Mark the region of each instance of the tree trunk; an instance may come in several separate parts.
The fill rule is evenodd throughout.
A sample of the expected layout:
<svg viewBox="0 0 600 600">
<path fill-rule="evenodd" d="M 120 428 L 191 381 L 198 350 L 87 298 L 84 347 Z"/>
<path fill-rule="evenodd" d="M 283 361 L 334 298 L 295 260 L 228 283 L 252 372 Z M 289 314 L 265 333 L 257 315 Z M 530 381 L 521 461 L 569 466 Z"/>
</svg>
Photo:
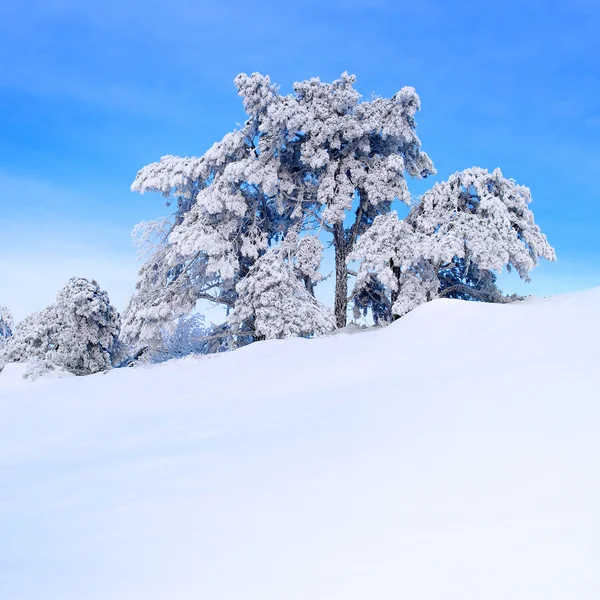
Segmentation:
<svg viewBox="0 0 600 600">
<path fill-rule="evenodd" d="M 305 286 L 306 289 L 312 297 L 315 297 L 314 289 L 314 285 L 311 279 L 308 275 L 304 275 L 303 279 Z"/>
<path fill-rule="evenodd" d="M 400 267 L 394 266 L 392 260 L 390 260 L 390 267 L 395 277 L 399 287 L 400 283 L 401 271 Z M 398 299 L 400 289 L 396 290 L 391 290 L 391 304 L 393 305 Z"/>
<path fill-rule="evenodd" d="M 334 307 L 337 328 L 342 328 L 346 326 L 347 312 L 348 280 L 348 275 L 346 261 L 347 248 L 346 247 L 345 232 L 343 223 L 335 223 L 334 228 L 335 264 L 336 272 L 335 298 Z"/>
</svg>

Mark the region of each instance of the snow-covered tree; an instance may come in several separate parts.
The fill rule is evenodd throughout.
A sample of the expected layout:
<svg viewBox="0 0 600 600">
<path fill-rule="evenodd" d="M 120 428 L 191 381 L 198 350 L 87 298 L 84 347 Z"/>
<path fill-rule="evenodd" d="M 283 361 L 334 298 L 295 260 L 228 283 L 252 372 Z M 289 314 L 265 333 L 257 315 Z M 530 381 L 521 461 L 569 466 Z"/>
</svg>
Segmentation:
<svg viewBox="0 0 600 600">
<path fill-rule="evenodd" d="M 60 326 L 58 317 L 54 304 L 44 310 L 31 314 L 16 326 L 11 337 L 0 352 L 0 366 L 13 362 L 24 362 L 34 359 L 46 359 L 49 351 L 54 347 Z"/>
<path fill-rule="evenodd" d="M 285 149 L 277 139 L 277 132 L 260 132 L 260 108 L 248 106 L 249 118 L 241 130 L 230 133 L 199 158 L 183 158 L 167 156 L 141 170 L 132 185 L 132 190 L 142 193 L 149 191 L 160 192 L 167 198 L 167 205 L 176 200 L 177 207 L 169 227 L 162 225 L 164 232 L 153 254 L 141 271 L 136 294 L 124 316 L 125 341 L 133 345 L 157 344 L 162 329 L 172 327 L 177 318 L 190 312 L 197 300 L 207 300 L 231 309 L 237 296 L 235 289 L 237 282 L 247 273 L 254 262 L 269 246 L 281 240 L 291 225 L 302 219 L 292 215 L 295 206 L 278 190 L 290 190 L 291 183 L 284 180 L 292 171 L 283 165 L 293 162 L 294 149 Z M 274 88 L 264 81 L 263 90 L 255 90 L 255 95 L 275 93 Z M 161 227 L 146 223 L 142 236 L 149 230 L 155 231 Z M 299 173 L 293 176 L 299 181 L 303 175 Z"/>
<path fill-rule="evenodd" d="M 388 212 L 392 200 L 410 201 L 404 174 L 419 178 L 434 172 L 430 159 L 421 151 L 414 118 L 420 102 L 413 88 L 404 88 L 390 99 L 376 98 L 364 103 L 353 86 L 355 77 L 345 74 L 330 85 L 315 79 L 294 84 L 294 94 L 281 95 L 268 77 L 256 73 L 250 76 L 241 73 L 235 80 L 248 118 L 240 130 L 228 134 L 198 159 L 167 156 L 139 171 L 131 189 L 143 193 L 150 191 L 164 194 L 168 203 L 177 202 L 172 220 L 145 224 L 140 231 L 143 240 L 159 239 L 154 251 L 140 273 L 136 294 L 124 316 L 125 340 L 132 345 L 159 344 L 160 331 L 190 311 L 197 300 L 208 300 L 222 305 L 229 312 L 238 300 L 238 284 L 247 276 L 258 259 L 292 234 L 304 240 L 294 246 L 299 255 L 293 261 L 296 274 L 311 295 L 320 277 L 311 265 L 322 250 L 317 233 L 330 232 L 336 255 L 336 283 L 335 312 L 338 327 L 346 323 L 348 273 L 345 259 L 360 235 L 369 227 L 376 215 Z M 356 204 L 353 224 L 346 226 L 346 217 Z"/>
<path fill-rule="evenodd" d="M 57 295 L 56 310 L 59 317 L 60 326 L 55 346 L 51 350 L 48 356 L 49 360 L 59 365 L 66 370 L 77 375 L 85 375 L 112 368 L 119 349 L 118 344 L 120 325 L 120 318 L 115 308 L 111 305 L 106 291 L 102 290 L 96 281 L 83 278 L 72 278 Z"/>
<path fill-rule="evenodd" d="M 240 281 L 237 286 L 238 297 L 233 311 L 228 318 L 228 323 L 233 330 L 252 331 L 257 339 L 276 339 L 301 336 L 305 337 L 323 335 L 331 332 L 335 327 L 335 321 L 332 312 L 317 301 L 293 272 L 293 267 L 282 258 L 280 250 L 270 250 L 256 261 L 245 278 Z"/>
<path fill-rule="evenodd" d="M 392 313 L 401 316 L 419 304 L 436 297 L 459 297 L 488 301 L 499 301 L 503 298 L 496 286 L 493 271 L 500 272 L 505 266 L 509 271 L 515 269 L 521 278 L 529 281 L 529 274 L 541 258 L 555 261 L 555 252 L 535 222 L 529 206 L 531 197 L 529 189 L 503 177 L 499 168 L 490 173 L 480 168 L 471 168 L 450 177 L 448 181 L 436 184 L 411 211 L 405 221 L 400 221 L 395 213 L 378 217 L 356 246 L 351 259 L 361 261 L 357 279 L 357 291 L 374 279 L 391 289 Z"/>
<path fill-rule="evenodd" d="M 531 196 L 530 189 L 504 177 L 499 168 L 490 173 L 482 168 L 472 168 L 453 175 L 445 182 L 439 183 L 426 193 L 407 219 L 416 231 L 426 235 L 431 240 L 432 246 L 430 257 L 438 267 L 449 262 L 449 258 L 456 256 L 475 263 L 481 268 L 500 272 L 505 266 L 510 270 L 515 269 L 521 278 L 529 281 L 529 274 L 542 257 L 553 262 L 556 258 L 555 252 L 548 243 L 546 237 L 535 223 L 533 213 L 530 209 Z"/>
<path fill-rule="evenodd" d="M 0 306 L 0 348 L 6 343 L 8 339 L 12 336 L 14 325 L 12 314 L 6 307 Z"/>
<path fill-rule="evenodd" d="M 316 211 L 323 228 L 331 233 L 335 256 L 335 290 L 334 307 L 337 327 L 345 327 L 348 298 L 348 273 L 347 260 L 357 240 L 371 225 L 376 216 L 389 212 L 391 203 L 396 199 L 408 204 L 411 200 L 404 174 L 414 177 L 425 177 L 435 172 L 432 162 L 421 149 L 421 143 L 416 133 L 415 113 L 420 109 L 420 99 L 412 87 L 404 87 L 391 98 L 377 98 L 364 102 L 360 102 L 360 95 L 354 88 L 355 77 L 346 73 L 331 84 L 321 82 L 318 78 L 294 84 L 295 96 L 287 99 L 285 112 L 277 103 L 270 113 L 284 120 L 296 139 L 301 140 L 300 162 L 311 170 L 308 184 L 316 188 Z M 354 214 L 347 226 L 349 215 L 354 209 Z"/>
<path fill-rule="evenodd" d="M 99 288 L 97 282 L 81 278 L 72 278 L 58 293 L 56 303 L 37 313 L 32 314 L 16 327 L 14 334 L 5 345 L 0 361 L 4 364 L 11 362 L 25 362 L 33 359 L 43 361 L 51 367 L 56 367 L 77 375 L 85 375 L 109 369 L 113 366 L 119 350 L 118 341 L 120 318 L 115 308 L 110 304 L 107 293 Z"/>
</svg>

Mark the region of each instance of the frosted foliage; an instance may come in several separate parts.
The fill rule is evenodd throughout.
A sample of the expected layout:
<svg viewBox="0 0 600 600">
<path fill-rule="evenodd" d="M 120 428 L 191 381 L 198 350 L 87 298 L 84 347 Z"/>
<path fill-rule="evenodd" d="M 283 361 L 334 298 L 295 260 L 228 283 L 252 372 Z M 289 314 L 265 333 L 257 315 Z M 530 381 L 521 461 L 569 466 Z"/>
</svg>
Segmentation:
<svg viewBox="0 0 600 600">
<path fill-rule="evenodd" d="M 413 88 L 404 88 L 390 99 L 377 98 L 363 103 L 354 87 L 354 77 L 346 74 L 330 84 L 314 79 L 294 84 L 294 94 L 281 95 L 267 76 L 239 74 L 235 81 L 248 118 L 239 130 L 228 134 L 199 158 L 165 156 L 140 170 L 131 188 L 141 193 L 158 192 L 178 205 L 172 221 L 144 223 L 137 230 L 142 248 L 154 250 L 148 261 L 155 266 L 159 258 L 165 263 L 157 267 L 164 277 L 150 277 L 142 268 L 136 296 L 125 315 L 125 338 L 158 342 L 160 329 L 181 314 L 184 306 L 191 310 L 193 297 L 214 300 L 230 310 L 237 296 L 236 285 L 269 248 L 277 247 L 291 230 L 307 231 L 342 223 L 358 193 L 362 204 L 360 215 L 386 213 L 393 198 L 409 202 L 404 173 L 419 177 L 435 172 L 417 137 L 414 117 L 420 102 Z M 321 249 L 316 241 L 308 240 L 297 245 L 298 257 L 290 259 L 300 275 L 317 283 L 321 278 L 318 272 Z M 177 305 L 172 294 L 157 291 L 172 286 L 185 295 L 185 301 Z M 193 270 L 198 274 L 183 280 L 173 274 Z M 170 251 L 157 252 L 156 241 Z M 194 288 L 194 293 L 183 292 L 184 284 Z M 351 238 L 355 239 L 362 231 L 357 228 Z"/>
<path fill-rule="evenodd" d="M 39 358 L 34 358 L 27 361 L 25 371 L 22 379 L 33 380 L 50 375 L 54 378 L 63 378 L 67 376 L 73 376 L 74 374 L 69 372 L 53 363 Z"/>
<path fill-rule="evenodd" d="M 32 381 L 44 376 L 51 372 L 55 371 L 56 367 L 52 364 L 45 360 L 36 357 L 31 359 L 27 361 L 26 370 L 22 377 Z"/>
<path fill-rule="evenodd" d="M 51 306 L 41 311 L 31 314 L 15 327 L 13 336 L 9 339 L 0 355 L 0 366 L 13 362 L 24 362 L 34 359 L 46 359 L 48 353 L 56 343 L 60 326 L 58 313 L 55 306 Z"/>
<path fill-rule="evenodd" d="M 357 273 L 356 288 L 361 289 L 367 284 L 374 273 L 379 281 L 393 291 L 399 291 L 399 283 L 395 267 L 405 271 L 409 269 L 418 258 L 424 244 L 424 236 L 418 234 L 404 221 L 399 220 L 396 211 L 384 215 L 378 216 L 371 227 L 357 242 L 353 251 L 348 258 L 349 261 L 361 261 Z"/>
<path fill-rule="evenodd" d="M 221 142 L 215 143 L 202 158 L 182 158 L 168 155 L 161 158 L 160 162 L 151 164 L 140 170 L 131 187 L 132 190 L 142 193 L 149 191 L 159 192 L 166 196 L 180 196 L 186 198 L 192 198 L 205 181 L 223 170 L 229 163 L 247 155 L 247 149 L 244 132 L 233 132 L 226 135 Z"/>
<path fill-rule="evenodd" d="M 152 352 L 148 358 L 150 362 L 161 362 L 175 358 L 181 358 L 193 354 L 202 354 L 206 349 L 206 343 L 204 339 L 208 334 L 204 322 L 204 317 L 198 314 L 194 314 L 187 317 L 180 318 L 172 332 L 163 332 L 163 338 L 161 347 Z"/>
<path fill-rule="evenodd" d="M 12 336 L 12 332 L 14 328 L 14 324 L 12 314 L 6 307 L 0 306 L 0 349 L 8 339 L 8 338 Z"/>
<path fill-rule="evenodd" d="M 109 369 L 113 366 L 113 359 L 116 355 L 120 324 L 120 318 L 115 308 L 111 305 L 106 291 L 101 289 L 96 281 L 90 281 L 84 278 L 72 278 L 57 295 L 56 308 L 61 324 L 57 339 L 57 343 L 50 351 L 48 357 L 50 361 L 77 375 L 85 375 Z"/>
<path fill-rule="evenodd" d="M 258 337 L 269 339 L 302 336 L 323 335 L 335 329 L 335 323 L 332 313 L 311 296 L 277 252 L 273 250 L 268 252 L 257 261 L 248 274 L 237 286 L 238 296 L 233 312 L 228 319 L 229 325 L 236 330 L 245 325 L 250 326 Z"/>
<path fill-rule="evenodd" d="M 240 160 L 239 162 L 229 163 L 211 185 L 198 184 L 199 190 L 194 198 L 194 204 L 181 218 L 180 222 L 165 239 L 172 243 L 177 253 L 183 257 L 200 257 L 207 262 L 207 273 L 212 274 L 220 274 L 224 280 L 232 280 L 239 265 L 240 256 L 255 258 L 267 245 L 267 234 L 262 227 L 264 223 L 260 219 L 250 219 L 258 210 L 259 199 L 243 187 L 247 180 L 258 184 L 264 173 L 257 164 L 253 166 L 251 160 Z M 175 170 L 172 190 L 182 191 L 179 187 L 179 171 Z M 147 189 L 149 182 L 145 180 L 141 190 Z M 167 165 L 172 163 L 173 157 L 168 157 Z M 168 184 L 161 184 L 161 190 Z M 271 179 L 276 182 L 275 174 Z"/>
<path fill-rule="evenodd" d="M 26 362 L 32 359 L 37 359 L 76 375 L 86 375 L 112 368 L 118 349 L 117 343 L 120 323 L 118 312 L 110 303 L 107 295 L 96 282 L 81 278 L 72 278 L 62 290 L 58 293 L 56 303 L 40 312 L 31 315 L 18 325 L 13 336 L 6 345 L 2 358 L 2 362 Z"/>
<path fill-rule="evenodd" d="M 195 305 L 198 297 L 196 288 L 190 284 L 190 279 L 196 268 L 203 265 L 189 265 L 173 272 L 171 264 L 182 261 L 181 257 L 173 259 L 169 255 L 173 253 L 173 248 L 169 246 L 158 250 L 141 268 L 136 291 L 124 311 L 121 335 L 124 344 L 134 346 L 137 351 L 138 346 L 161 347 L 163 339 L 163 330 L 172 330 L 175 326 L 178 318 L 190 312 Z"/>
<path fill-rule="evenodd" d="M 505 267 L 516 270 L 523 279 L 529 279 L 529 273 L 538 263 L 539 258 L 555 261 L 555 253 L 534 221 L 533 214 L 528 206 L 531 200 L 529 189 L 503 177 L 499 168 L 491 174 L 481 168 L 472 168 L 452 176 L 448 181 L 436 185 L 422 197 L 420 204 L 411 211 L 406 221 L 400 221 L 395 212 L 377 217 L 372 226 L 358 241 L 349 259 L 361 261 L 357 274 L 356 289 L 361 290 L 374 277 L 398 295 L 392 309 L 395 314 L 403 314 L 422 301 L 435 298 L 439 291 L 438 270 L 451 266 L 456 259 L 464 260 L 467 266 L 480 271 L 500 271 Z M 490 284 L 480 295 L 482 299 L 494 299 L 494 286 Z M 431 266 L 431 272 L 424 268 L 426 264 Z"/>
<path fill-rule="evenodd" d="M 313 236 L 306 236 L 301 238 L 297 243 L 297 247 L 295 256 L 296 260 L 296 268 L 301 277 L 306 277 L 315 283 L 322 280 L 323 278 L 319 270 L 321 265 L 323 250 L 323 245 L 317 237 Z"/>
<path fill-rule="evenodd" d="M 428 242 L 427 237 L 413 230 L 407 222 L 398 220 L 397 212 L 393 212 L 377 217 L 372 226 L 358 241 L 348 260 L 361 260 L 355 286 L 357 292 L 366 288 L 373 277 L 392 291 L 395 301 L 392 306 L 392 313 L 401 316 L 423 303 L 437 297 L 439 283 L 435 274 L 422 258 L 427 254 Z"/>
<path fill-rule="evenodd" d="M 177 252 L 183 256 L 190 256 L 201 255 L 205 258 L 207 275 L 219 275 L 224 282 L 233 280 L 240 266 L 240 259 L 244 257 L 254 259 L 267 248 L 268 242 L 266 233 L 262 231 L 258 223 L 244 227 L 241 221 L 245 213 L 239 215 L 226 210 L 220 213 L 219 218 L 211 218 L 204 214 L 202 204 L 197 204 L 186 216 L 182 225 L 173 232 L 171 239 Z M 214 197 L 216 190 L 211 187 L 211 193 Z M 202 202 L 205 198 L 201 196 L 197 201 Z"/>
<path fill-rule="evenodd" d="M 476 263 L 479 268 L 500 271 L 505 267 L 514 268 L 523 279 L 529 279 L 529 272 L 537 265 L 540 257 L 552 261 L 556 260 L 555 251 L 548 243 L 546 237 L 535 223 L 533 214 L 529 207 L 531 200 L 530 189 L 504 177 L 498 168 L 491 173 L 481 168 L 471 168 L 450 177 L 448 181 L 437 184 L 423 196 L 420 203 L 408 219 L 417 231 L 429 237 L 430 242 L 424 256 L 439 265 L 450 262 L 454 256 Z"/>
<path fill-rule="evenodd" d="M 179 202 L 185 209 L 178 212 L 175 224 L 164 239 L 163 248 L 157 249 L 140 272 L 136 294 L 124 315 L 124 338 L 127 343 L 155 346 L 161 343 L 162 329 L 171 327 L 176 319 L 190 312 L 200 297 L 231 307 L 240 269 L 250 264 L 266 251 L 270 240 L 280 235 L 285 228 L 282 207 L 267 197 L 262 188 L 272 194 L 277 183 L 277 170 L 272 168 L 267 159 L 258 159 L 246 141 L 251 132 L 244 133 L 226 136 L 221 144 L 217 144 L 201 159 L 194 160 L 164 157 L 161 162 L 142 169 L 132 187 L 142 192 L 150 190 L 185 195 L 193 199 L 189 205 Z M 143 241 L 161 227 L 157 225 L 142 228 Z"/>
<path fill-rule="evenodd" d="M 433 165 L 427 155 L 421 151 L 420 141 L 416 134 L 415 114 L 421 105 L 414 88 L 406 87 L 389 99 L 378 98 L 365 102 L 360 102 L 360 96 L 353 86 L 356 77 L 344 73 L 341 78 L 330 84 L 321 82 L 318 78 L 294 84 L 295 97 L 293 102 L 289 97 L 284 104 L 274 103 L 268 113 L 288 123 L 288 129 L 301 137 L 301 161 L 319 175 L 317 201 L 324 206 L 323 220 L 330 223 L 341 223 L 350 209 L 356 192 L 373 205 L 396 198 L 408 204 L 410 197 L 404 175 L 405 171 L 414 177 L 422 177 L 435 172 Z M 288 114 L 283 117 L 284 109 Z"/>
<path fill-rule="evenodd" d="M 146 258 L 154 253 L 156 249 L 161 247 L 168 238 L 169 234 L 172 229 L 172 224 L 168 218 L 161 218 L 151 221 L 143 221 L 137 224 L 131 234 L 133 243 L 137 250 L 138 259 Z"/>
<path fill-rule="evenodd" d="M 396 300 L 392 306 L 392 313 L 398 316 L 402 316 L 422 304 L 438 297 L 439 286 L 439 282 L 434 272 L 427 263 L 422 263 L 420 266 L 414 267 L 408 271 L 401 274 L 398 282 L 399 286 L 399 292 Z"/>
</svg>

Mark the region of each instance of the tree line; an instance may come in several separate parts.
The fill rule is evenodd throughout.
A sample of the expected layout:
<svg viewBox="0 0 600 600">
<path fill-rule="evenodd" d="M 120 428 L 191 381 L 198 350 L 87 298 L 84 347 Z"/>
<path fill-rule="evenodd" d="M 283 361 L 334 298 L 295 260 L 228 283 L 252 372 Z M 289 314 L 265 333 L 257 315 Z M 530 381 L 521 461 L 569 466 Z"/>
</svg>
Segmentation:
<svg viewBox="0 0 600 600">
<path fill-rule="evenodd" d="M 554 261 L 556 255 L 532 217 L 530 189 L 504 177 L 499 168 L 492 172 L 473 166 L 434 186 L 416 201 L 409 192 L 407 179 L 428 177 L 437 173 L 417 134 L 415 117 L 421 102 L 414 89 L 407 86 L 390 98 L 362 99 L 354 87 L 355 77 L 346 73 L 330 84 L 316 78 L 294 84 L 292 93 L 283 96 L 268 76 L 241 74 L 234 80 L 246 112 L 246 122 L 197 158 L 166 156 L 140 170 L 131 187 L 136 193 L 159 192 L 173 210 L 170 217 L 140 223 L 134 233 L 144 259 L 133 296 L 120 319 L 110 304 L 95 282 L 73 279 L 59 295 L 55 309 L 34 315 L 15 328 L 0 321 L 0 361 L 23 360 L 47 350 L 48 359 L 79 375 L 124 362 L 124 356 L 158 360 L 191 352 L 202 353 L 231 349 L 262 339 L 324 335 L 346 326 L 348 315 L 369 315 L 375 324 L 387 324 L 423 303 L 441 297 L 490 302 L 508 302 L 496 284 L 496 274 L 507 267 L 525 280 L 541 258 Z M 57 342 L 56 331 L 79 322 L 57 307 L 72 306 L 71 294 L 94 305 L 93 311 L 74 311 L 94 323 L 77 342 L 96 358 L 89 362 L 57 357 L 66 342 Z M 225 320 L 217 326 L 207 326 L 193 311 L 201 300 L 223 307 Z M 329 276 L 335 278 L 331 308 L 318 301 L 314 291 Z M 322 262 L 327 252 L 332 252 L 335 266 L 331 274 L 323 273 Z M 409 205 L 408 215 L 402 220 L 394 209 L 395 202 Z"/>
</svg>

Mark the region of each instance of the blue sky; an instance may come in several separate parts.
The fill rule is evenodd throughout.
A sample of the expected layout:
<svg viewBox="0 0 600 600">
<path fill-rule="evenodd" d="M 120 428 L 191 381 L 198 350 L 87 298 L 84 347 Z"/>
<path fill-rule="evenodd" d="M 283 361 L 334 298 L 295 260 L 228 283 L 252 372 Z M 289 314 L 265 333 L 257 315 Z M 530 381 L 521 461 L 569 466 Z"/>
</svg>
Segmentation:
<svg viewBox="0 0 600 600">
<path fill-rule="evenodd" d="M 596 0 L 473 2 L 433 0 L 396 1 L 220 2 L 113 0 L 91 3 L 80 0 L 8 0 L 0 4 L 0 179 L 2 236 L 0 246 L 0 304 L 8 305 L 19 319 L 53 301 L 56 292 L 70 276 L 96 277 L 121 309 L 134 287 L 137 265 L 129 234 L 136 222 L 163 214 L 162 198 L 132 194 L 128 188 L 139 168 L 165 154 L 199 155 L 244 118 L 232 80 L 240 72 L 266 72 L 288 92 L 294 81 L 316 76 L 330 81 L 346 70 L 357 75 L 357 88 L 367 97 L 374 93 L 388 97 L 406 84 L 416 87 L 422 101 L 418 132 L 438 171 L 435 181 L 473 165 L 496 168 L 532 189 L 535 217 L 558 252 L 559 262 L 540 266 L 527 287 L 514 277 L 502 278 L 504 290 L 543 294 L 558 293 L 600 285 L 600 189 L 596 181 L 600 168 L 600 11 Z M 433 181 L 411 183 L 412 192 L 420 195 Z"/>
</svg>

